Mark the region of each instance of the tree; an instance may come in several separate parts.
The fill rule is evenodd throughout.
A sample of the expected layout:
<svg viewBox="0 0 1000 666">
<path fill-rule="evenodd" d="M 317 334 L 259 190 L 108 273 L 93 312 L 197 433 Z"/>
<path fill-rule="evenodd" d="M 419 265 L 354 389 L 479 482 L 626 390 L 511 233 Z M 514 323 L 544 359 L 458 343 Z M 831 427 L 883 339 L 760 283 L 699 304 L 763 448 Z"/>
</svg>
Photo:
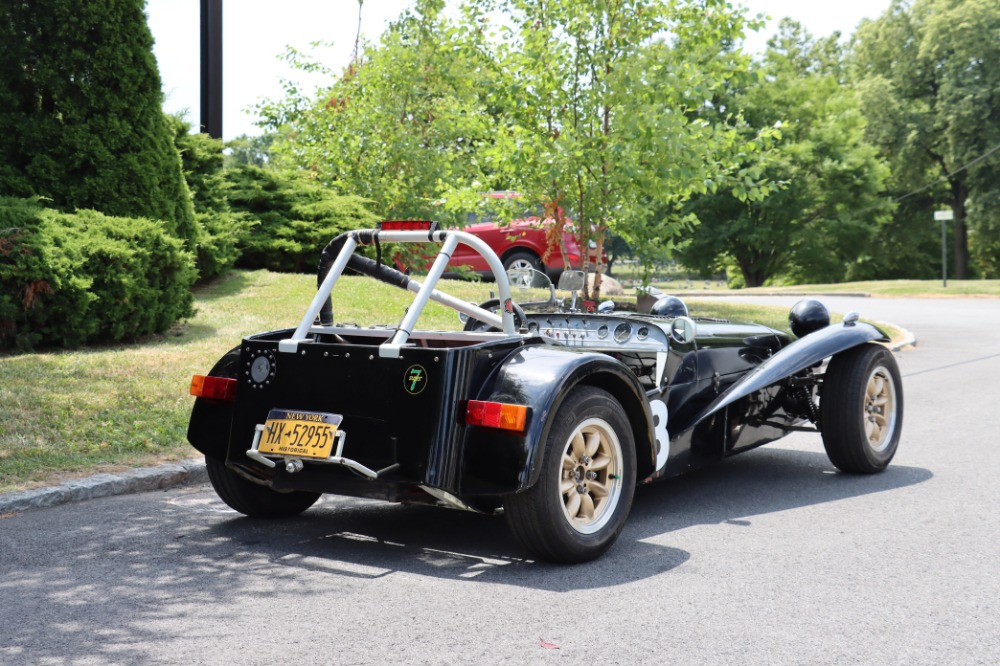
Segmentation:
<svg viewBox="0 0 1000 666">
<path fill-rule="evenodd" d="M 844 85 L 837 35 L 815 42 L 799 24 L 785 19 L 760 62 L 740 88 L 731 89 L 723 106 L 741 108 L 751 128 L 781 126 L 781 139 L 766 151 L 750 154 L 747 165 L 756 165 L 766 179 L 778 185 L 757 200 L 742 200 L 725 189 L 694 199 L 692 209 L 702 221 L 689 245 L 681 251 L 681 260 L 687 265 L 707 273 L 721 264 L 738 270 L 744 285 L 755 288 L 779 276 L 793 281 L 836 282 L 848 277 L 852 265 L 879 250 L 869 242 L 890 211 L 879 196 L 889 170 L 864 137 L 864 122 L 854 90 Z"/>
<path fill-rule="evenodd" d="M 248 165 L 263 167 L 268 165 L 271 159 L 270 151 L 276 137 L 275 132 L 253 136 L 241 135 L 227 142 L 225 147 L 230 150 L 225 156 L 225 167 Z"/>
<path fill-rule="evenodd" d="M 1000 103 L 995 96 L 1000 87 L 1000 6 L 993 0 L 895 0 L 879 19 L 863 22 L 853 38 L 853 62 L 868 122 L 868 133 L 892 162 L 895 185 L 906 191 L 922 190 L 940 180 L 946 187 L 935 199 L 951 207 L 955 217 L 953 233 L 954 276 L 962 280 L 969 274 L 969 228 L 979 232 L 986 253 L 995 234 L 997 210 L 990 205 L 1000 199 L 1000 156 L 995 151 L 1000 145 Z M 932 206 L 913 219 L 913 224 L 930 225 Z M 989 267 L 989 257 L 981 255 L 981 266 Z M 974 208 L 979 217 L 969 217 Z"/>
<path fill-rule="evenodd" d="M 260 106 L 265 125 L 281 133 L 271 150 L 280 165 L 308 169 L 321 182 L 370 200 L 375 213 L 383 217 L 437 217 L 443 211 L 435 206 L 443 184 L 470 184 L 482 178 L 476 159 L 476 145 L 491 136 L 490 115 L 480 102 L 484 69 L 472 44 L 477 35 L 461 30 L 443 15 L 444 0 L 420 0 L 391 24 L 376 45 L 367 45 L 329 87 L 314 96 L 303 93 L 289 83 L 285 99 Z M 314 70 L 317 66 L 292 50 L 288 57 L 298 67 Z"/>
<path fill-rule="evenodd" d="M 153 40 L 146 23 L 143 0 L 111 0 L 83 3 L 72 0 L 39 0 L 35 2 L 5 2 L 0 5 L 0 155 L 0 193 L 21 196 L 42 195 L 60 209 L 92 208 L 116 216 L 144 216 L 164 221 L 170 234 L 190 240 L 194 238 L 194 214 L 171 133 L 161 109 L 161 83 L 152 50 Z"/>
<path fill-rule="evenodd" d="M 595 238 L 599 257 L 609 231 L 623 237 L 646 263 L 672 250 L 680 234 L 697 221 L 681 208 L 688 197 L 713 190 L 726 174 L 737 175 L 741 155 L 760 149 L 764 137 L 738 131 L 742 121 L 734 114 L 721 113 L 710 123 L 696 115 L 730 79 L 746 68 L 746 58 L 729 46 L 740 38 L 747 21 L 724 1 L 706 0 L 702 2 L 635 0 L 478 0 L 466 15 L 483 24 L 492 11 L 503 10 L 512 28 L 501 28 L 500 39 L 486 41 L 494 68 L 490 101 L 503 115 L 493 142 L 483 145 L 484 161 L 510 186 L 555 206 L 572 220 L 578 233 Z M 738 197 L 760 197 L 760 184 L 751 166 L 731 181 L 731 188 Z M 592 297 L 600 297 L 600 270 L 598 266 Z"/>
<path fill-rule="evenodd" d="M 309 168 L 323 181 L 372 199 L 381 215 L 451 215 L 458 222 L 470 208 L 511 202 L 482 198 L 486 190 L 516 190 L 528 201 L 545 203 L 560 226 L 572 218 L 577 233 L 602 245 L 609 231 L 619 234 L 645 258 L 661 255 L 694 220 L 681 212 L 681 202 L 693 193 L 711 190 L 715 179 L 737 168 L 739 154 L 759 148 L 759 137 L 740 135 L 736 116 L 711 124 L 692 116 L 724 81 L 745 66 L 745 58 L 722 46 L 741 36 L 746 21 L 723 1 L 604 0 L 533 2 L 526 0 L 466 0 L 458 23 L 442 18 L 442 0 L 421 0 L 392 25 L 377 46 L 369 46 L 313 104 L 293 90 L 282 103 L 262 106 L 268 125 L 283 132 L 275 152 L 293 164 Z M 758 193 L 757 181 L 748 170 L 731 187 L 740 194 Z M 501 22 L 492 20 L 496 10 L 507 14 Z M 511 25 L 497 34 L 494 25 Z"/>
</svg>

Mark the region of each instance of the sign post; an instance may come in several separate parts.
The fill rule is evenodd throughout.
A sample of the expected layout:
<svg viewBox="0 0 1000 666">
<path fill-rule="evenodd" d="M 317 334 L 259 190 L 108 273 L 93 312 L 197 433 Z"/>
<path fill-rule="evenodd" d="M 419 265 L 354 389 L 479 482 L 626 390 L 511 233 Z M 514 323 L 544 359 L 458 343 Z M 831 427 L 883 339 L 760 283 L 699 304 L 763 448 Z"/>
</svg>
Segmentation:
<svg viewBox="0 0 1000 666">
<path fill-rule="evenodd" d="M 934 211 L 934 221 L 941 221 L 941 235 L 942 257 L 942 275 L 943 287 L 947 288 L 947 267 L 946 244 L 946 222 L 954 219 L 953 210 Z"/>
</svg>

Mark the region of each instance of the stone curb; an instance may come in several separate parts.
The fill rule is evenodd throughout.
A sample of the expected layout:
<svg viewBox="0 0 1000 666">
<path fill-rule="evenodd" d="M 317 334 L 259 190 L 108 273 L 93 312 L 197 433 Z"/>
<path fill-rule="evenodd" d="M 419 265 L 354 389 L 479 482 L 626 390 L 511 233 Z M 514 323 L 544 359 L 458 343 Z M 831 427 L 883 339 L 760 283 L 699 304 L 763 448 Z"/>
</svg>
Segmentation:
<svg viewBox="0 0 1000 666">
<path fill-rule="evenodd" d="M 894 324 L 893 325 L 902 332 L 903 336 L 902 340 L 895 342 L 891 344 L 891 349 L 893 352 L 897 352 L 908 346 L 917 346 L 917 341 L 916 336 L 911 332 Z"/>
<path fill-rule="evenodd" d="M 207 473 L 203 459 L 194 459 L 180 462 L 133 470 L 118 474 L 100 474 L 85 478 L 68 481 L 56 486 L 0 495 L 0 514 L 22 511 L 103 497 L 163 489 L 175 486 L 208 482 Z"/>
</svg>

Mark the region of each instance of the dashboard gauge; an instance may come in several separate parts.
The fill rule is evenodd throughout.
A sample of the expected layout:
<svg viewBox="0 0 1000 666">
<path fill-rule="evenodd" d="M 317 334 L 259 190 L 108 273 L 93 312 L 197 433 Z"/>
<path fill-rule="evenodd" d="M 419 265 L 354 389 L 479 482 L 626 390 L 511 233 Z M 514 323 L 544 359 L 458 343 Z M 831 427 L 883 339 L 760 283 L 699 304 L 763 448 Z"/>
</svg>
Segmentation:
<svg viewBox="0 0 1000 666">
<path fill-rule="evenodd" d="M 609 333 L 608 325 L 601 325 L 597 331 L 597 335 L 599 339 L 606 339 Z"/>
<path fill-rule="evenodd" d="M 614 338 L 616 342 L 621 343 L 628 341 L 632 333 L 632 326 L 627 322 L 622 322 L 615 327 L 614 334 Z"/>
<path fill-rule="evenodd" d="M 638 340 L 644 340 L 648 337 L 649 333 L 649 327 L 643 326 L 638 329 L 636 336 Z"/>
</svg>

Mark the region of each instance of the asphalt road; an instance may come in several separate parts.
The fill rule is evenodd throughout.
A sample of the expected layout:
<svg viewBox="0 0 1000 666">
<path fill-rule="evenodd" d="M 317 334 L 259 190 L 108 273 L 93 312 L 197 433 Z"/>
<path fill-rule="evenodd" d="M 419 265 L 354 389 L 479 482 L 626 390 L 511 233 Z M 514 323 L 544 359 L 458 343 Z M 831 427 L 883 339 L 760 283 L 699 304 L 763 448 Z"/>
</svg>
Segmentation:
<svg viewBox="0 0 1000 666">
<path fill-rule="evenodd" d="M 330 497 L 299 518 L 275 523 L 250 522 L 225 508 L 206 485 L 108 498 L 0 517 L 0 664 L 39 664 L 991 664 L 1000 663 L 1000 319 L 1000 300 L 929 301 L 829 299 L 830 308 L 897 323 L 916 333 L 919 346 L 898 353 L 907 401 L 899 455 L 884 474 L 864 478 L 834 472 L 816 435 L 798 434 L 694 475 L 642 488 L 621 540 L 601 561 L 563 568 L 532 562 L 508 537 L 503 518 Z"/>
</svg>

